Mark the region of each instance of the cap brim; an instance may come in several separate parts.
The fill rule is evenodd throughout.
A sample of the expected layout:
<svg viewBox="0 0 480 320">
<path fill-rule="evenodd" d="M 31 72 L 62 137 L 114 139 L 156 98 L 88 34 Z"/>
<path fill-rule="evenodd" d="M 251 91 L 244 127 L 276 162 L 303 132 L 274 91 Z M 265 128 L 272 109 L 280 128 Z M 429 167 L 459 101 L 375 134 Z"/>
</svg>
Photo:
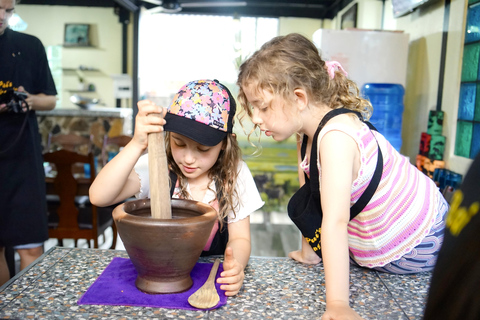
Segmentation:
<svg viewBox="0 0 480 320">
<path fill-rule="evenodd" d="M 226 132 L 216 129 L 191 119 L 186 118 L 176 115 L 167 112 L 165 117 L 166 123 L 164 126 L 164 131 L 174 132 L 185 136 L 203 145 L 208 146 L 214 146 L 218 144 L 227 136 Z"/>
</svg>

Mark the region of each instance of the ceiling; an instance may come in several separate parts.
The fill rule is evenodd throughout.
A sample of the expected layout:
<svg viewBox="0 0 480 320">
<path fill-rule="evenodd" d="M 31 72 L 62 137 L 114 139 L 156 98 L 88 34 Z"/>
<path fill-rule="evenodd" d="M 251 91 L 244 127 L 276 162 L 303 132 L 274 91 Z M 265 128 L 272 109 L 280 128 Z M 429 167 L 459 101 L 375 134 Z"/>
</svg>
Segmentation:
<svg viewBox="0 0 480 320">
<path fill-rule="evenodd" d="M 27 5 L 31 4 L 40 5 L 56 5 L 79 6 L 104 7 L 122 7 L 131 11 L 135 11 L 142 7 L 153 11 L 164 12 L 175 12 L 178 14 L 209 14 L 239 16 L 286 17 L 298 17 L 322 19 L 331 19 L 335 17 L 337 13 L 353 0 L 162 0 L 51 0 L 21 0 L 21 5 Z"/>
</svg>

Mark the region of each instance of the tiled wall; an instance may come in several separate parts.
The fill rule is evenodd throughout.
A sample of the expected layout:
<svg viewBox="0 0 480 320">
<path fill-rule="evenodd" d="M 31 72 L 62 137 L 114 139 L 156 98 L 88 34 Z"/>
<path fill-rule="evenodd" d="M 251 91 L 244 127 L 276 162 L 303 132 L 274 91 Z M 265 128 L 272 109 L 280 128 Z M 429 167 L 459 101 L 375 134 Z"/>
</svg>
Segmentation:
<svg viewBox="0 0 480 320">
<path fill-rule="evenodd" d="M 457 127 L 455 147 L 455 155 L 473 159 L 480 151 L 480 72 L 479 67 L 480 63 L 480 0 L 469 0 L 466 28 L 461 79 L 460 94 L 457 123 Z"/>
</svg>

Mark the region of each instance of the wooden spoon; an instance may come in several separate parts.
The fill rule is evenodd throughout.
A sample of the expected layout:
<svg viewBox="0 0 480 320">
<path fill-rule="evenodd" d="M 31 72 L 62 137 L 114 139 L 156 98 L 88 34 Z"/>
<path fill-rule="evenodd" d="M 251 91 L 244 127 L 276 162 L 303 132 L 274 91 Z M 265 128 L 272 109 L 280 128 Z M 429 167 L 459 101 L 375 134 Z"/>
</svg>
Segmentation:
<svg viewBox="0 0 480 320">
<path fill-rule="evenodd" d="M 216 306 L 220 300 L 220 298 L 217 292 L 215 285 L 215 279 L 218 268 L 221 260 L 217 258 L 215 261 L 208 278 L 204 284 L 195 292 L 191 295 L 188 299 L 189 304 L 196 308 L 203 309 L 208 309 Z"/>
<path fill-rule="evenodd" d="M 164 138 L 164 132 L 159 132 L 157 133 L 150 133 L 148 136 L 148 149 L 149 171 L 150 188 L 151 208 L 151 212 L 152 218 L 159 219 L 172 219 L 168 169 Z M 154 116 L 161 117 L 161 114 L 151 114 L 148 116 Z"/>
</svg>

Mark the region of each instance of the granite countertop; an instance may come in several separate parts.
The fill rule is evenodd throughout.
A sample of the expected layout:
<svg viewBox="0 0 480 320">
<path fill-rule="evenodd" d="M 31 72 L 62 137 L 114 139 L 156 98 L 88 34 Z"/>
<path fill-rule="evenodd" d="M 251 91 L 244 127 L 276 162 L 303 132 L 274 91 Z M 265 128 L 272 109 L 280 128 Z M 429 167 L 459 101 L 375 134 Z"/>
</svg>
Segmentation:
<svg viewBox="0 0 480 320">
<path fill-rule="evenodd" d="M 226 306 L 210 311 L 196 311 L 142 307 L 93 305 L 78 305 L 77 301 L 95 281 L 114 257 L 128 258 L 126 251 L 53 247 L 33 264 L 0 288 L 0 319 L 40 319 L 44 318 L 79 319 L 89 319 L 94 317 L 98 319 L 137 319 L 141 318 L 156 319 L 208 319 L 212 318 L 229 319 L 319 319 L 325 309 L 325 293 L 323 265 L 304 265 L 287 258 L 252 257 L 246 269 L 246 276 L 244 286 L 236 297 L 229 297 Z M 351 266 L 351 304 L 358 313 L 366 319 L 421 319 L 432 273 L 426 272 L 414 275 L 392 275 Z M 213 262 L 214 257 L 202 258 L 199 262 Z"/>
</svg>

